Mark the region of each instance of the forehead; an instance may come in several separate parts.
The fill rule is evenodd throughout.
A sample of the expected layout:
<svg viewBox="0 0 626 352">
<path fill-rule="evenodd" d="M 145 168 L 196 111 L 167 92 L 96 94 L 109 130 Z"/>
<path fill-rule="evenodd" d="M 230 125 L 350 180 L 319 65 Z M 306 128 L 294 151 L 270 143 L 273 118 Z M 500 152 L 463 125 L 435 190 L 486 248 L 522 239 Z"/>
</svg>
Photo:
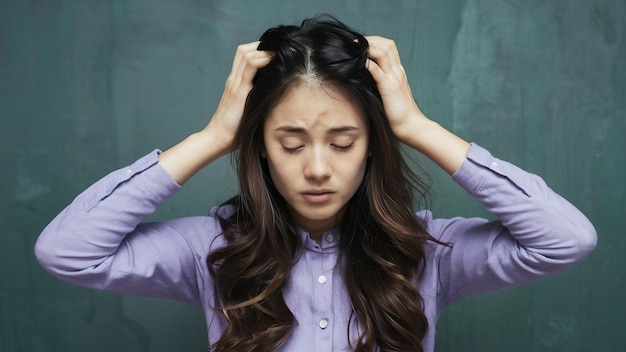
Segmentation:
<svg viewBox="0 0 626 352">
<path fill-rule="evenodd" d="M 331 128 L 339 125 L 343 126 L 350 125 L 360 128 L 365 128 L 365 122 L 360 110 L 346 94 L 333 85 L 305 81 L 288 89 L 283 97 L 269 113 L 265 122 L 265 127 L 274 128 L 283 125 L 291 125 L 306 129 L 310 129 L 326 127 Z"/>
</svg>

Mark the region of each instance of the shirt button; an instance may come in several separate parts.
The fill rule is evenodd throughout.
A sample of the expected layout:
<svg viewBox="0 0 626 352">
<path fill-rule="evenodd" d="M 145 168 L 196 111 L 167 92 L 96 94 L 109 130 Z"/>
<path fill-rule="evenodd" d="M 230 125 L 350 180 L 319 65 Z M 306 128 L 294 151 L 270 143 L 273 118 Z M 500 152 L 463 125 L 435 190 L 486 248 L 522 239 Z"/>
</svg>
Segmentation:
<svg viewBox="0 0 626 352">
<path fill-rule="evenodd" d="M 326 276 L 322 275 L 318 277 L 318 281 L 321 285 L 322 284 L 326 283 L 327 279 Z"/>
<path fill-rule="evenodd" d="M 329 243 L 334 241 L 334 237 L 333 234 L 328 234 L 326 238 Z"/>
<path fill-rule="evenodd" d="M 493 162 L 492 161 L 491 166 L 495 168 L 496 166 L 497 168 L 498 164 L 497 162 Z"/>
<path fill-rule="evenodd" d="M 321 321 L 320 319 L 319 326 L 321 329 L 325 329 L 328 325 L 328 321 L 326 319 L 322 319 Z"/>
<path fill-rule="evenodd" d="M 127 169 L 126 172 L 127 174 L 131 174 L 132 173 L 132 169 Z"/>
</svg>

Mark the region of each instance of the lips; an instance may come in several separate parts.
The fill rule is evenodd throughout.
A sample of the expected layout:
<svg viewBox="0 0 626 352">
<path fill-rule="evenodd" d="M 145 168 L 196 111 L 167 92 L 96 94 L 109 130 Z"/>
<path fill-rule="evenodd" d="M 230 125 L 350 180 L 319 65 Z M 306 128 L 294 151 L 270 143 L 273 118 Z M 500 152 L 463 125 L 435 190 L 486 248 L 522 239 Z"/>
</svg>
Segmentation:
<svg viewBox="0 0 626 352">
<path fill-rule="evenodd" d="M 310 190 L 312 191 L 307 191 L 302 193 L 302 194 L 307 201 L 311 203 L 323 203 L 329 201 L 334 193 L 334 192 L 327 190 Z"/>
</svg>

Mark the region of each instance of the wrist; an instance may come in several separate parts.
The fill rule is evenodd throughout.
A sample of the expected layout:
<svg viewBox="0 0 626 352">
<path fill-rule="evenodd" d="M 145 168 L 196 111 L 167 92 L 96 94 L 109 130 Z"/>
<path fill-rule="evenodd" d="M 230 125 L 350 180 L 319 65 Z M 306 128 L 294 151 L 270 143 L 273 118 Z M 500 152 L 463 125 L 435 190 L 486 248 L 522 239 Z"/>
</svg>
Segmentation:
<svg viewBox="0 0 626 352">
<path fill-rule="evenodd" d="M 203 154 L 206 153 L 207 157 L 207 160 L 214 160 L 230 152 L 232 148 L 232 137 L 228 137 L 225 133 L 220 133 L 218 128 L 214 128 L 209 124 L 207 127 L 191 135 L 189 138 L 193 139 L 195 144 L 199 147 Z"/>
<path fill-rule="evenodd" d="M 221 138 L 209 129 L 192 134 L 176 145 L 159 155 L 159 162 L 164 169 L 169 173 L 176 182 L 182 185 L 190 178 L 201 169 L 213 161 L 230 151 L 219 141 Z"/>
<path fill-rule="evenodd" d="M 446 129 L 438 123 L 429 119 L 422 115 L 422 118 L 414 118 L 409 120 L 412 121 L 402 127 L 402 135 L 397 136 L 403 143 L 418 151 L 426 156 L 443 168 L 447 173 L 452 174 L 455 172 L 465 159 L 470 146 L 467 142 Z"/>
<path fill-rule="evenodd" d="M 233 149 L 233 144 L 235 137 L 237 126 L 230 126 L 226 123 L 215 116 L 214 116 L 206 126 L 200 131 L 196 133 L 198 139 L 205 143 L 213 153 L 217 153 L 218 157 L 230 153 Z"/>
<path fill-rule="evenodd" d="M 402 142 L 419 151 L 422 144 L 432 133 L 441 127 L 439 124 L 429 119 L 420 112 L 415 112 L 402 123 L 393 127 L 394 135 Z"/>
</svg>

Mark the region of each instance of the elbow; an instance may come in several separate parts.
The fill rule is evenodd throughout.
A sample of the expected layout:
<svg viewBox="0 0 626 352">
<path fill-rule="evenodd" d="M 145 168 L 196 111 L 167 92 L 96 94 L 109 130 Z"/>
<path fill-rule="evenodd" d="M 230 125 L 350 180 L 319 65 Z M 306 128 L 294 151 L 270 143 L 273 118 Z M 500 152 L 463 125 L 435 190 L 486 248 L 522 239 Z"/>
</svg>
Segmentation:
<svg viewBox="0 0 626 352">
<path fill-rule="evenodd" d="M 65 280 L 80 270 L 77 261 L 72 259 L 69 248 L 63 243 L 68 243 L 62 239 L 58 232 L 45 229 L 38 238 L 34 247 L 34 256 L 38 263 L 47 271 L 56 277 Z"/>
<path fill-rule="evenodd" d="M 73 242 L 65 236 L 67 229 L 62 224 L 62 220 L 67 209 L 67 207 L 51 221 L 42 231 L 35 242 L 34 249 L 34 255 L 36 260 L 45 270 L 58 277 L 62 277 L 64 272 L 63 267 L 67 267 L 67 260 L 62 253 L 66 244 Z"/>
<path fill-rule="evenodd" d="M 107 256 L 100 243 L 91 240 L 81 234 L 91 230 L 82 228 L 80 221 L 75 219 L 70 222 L 61 221 L 65 218 L 63 211 L 41 232 L 34 245 L 34 256 L 38 263 L 49 273 L 59 279 L 76 285 L 85 286 L 95 274 L 93 269 L 99 266 L 106 260 Z"/>
<path fill-rule="evenodd" d="M 58 253 L 58 249 L 54 245 L 54 241 L 49 240 L 49 234 L 47 234 L 45 230 L 38 238 L 35 244 L 34 249 L 34 255 L 38 263 L 47 271 L 56 275 L 60 274 L 58 269 L 61 265 L 60 262 L 62 261 Z"/>
<path fill-rule="evenodd" d="M 595 248 L 597 244 L 597 234 L 596 230 L 593 225 L 589 221 L 585 226 L 581 226 L 577 234 L 577 250 L 581 257 L 581 260 L 588 256 Z"/>
<path fill-rule="evenodd" d="M 597 244 L 597 232 L 591 223 L 587 222 L 583 224 L 578 224 L 565 233 L 567 239 L 563 241 L 562 245 L 561 245 L 563 256 L 561 256 L 563 262 L 569 266 L 577 264 L 583 261 L 595 248 Z"/>
<path fill-rule="evenodd" d="M 56 278 L 68 283 L 84 287 L 97 288 L 102 288 L 106 269 L 102 264 L 106 257 L 104 256 L 96 256 L 89 252 L 88 248 L 76 244 L 76 236 L 67 236 L 68 232 L 61 233 L 57 230 L 53 231 L 44 230 L 37 240 L 34 246 L 34 255 L 39 264 L 49 273 Z"/>
<path fill-rule="evenodd" d="M 553 230 L 546 233 L 543 249 L 535 250 L 535 257 L 538 262 L 544 262 L 540 265 L 547 274 L 555 274 L 569 269 L 581 263 L 595 249 L 597 242 L 597 234 L 595 228 L 588 222 L 583 224 L 579 223 Z"/>
</svg>

